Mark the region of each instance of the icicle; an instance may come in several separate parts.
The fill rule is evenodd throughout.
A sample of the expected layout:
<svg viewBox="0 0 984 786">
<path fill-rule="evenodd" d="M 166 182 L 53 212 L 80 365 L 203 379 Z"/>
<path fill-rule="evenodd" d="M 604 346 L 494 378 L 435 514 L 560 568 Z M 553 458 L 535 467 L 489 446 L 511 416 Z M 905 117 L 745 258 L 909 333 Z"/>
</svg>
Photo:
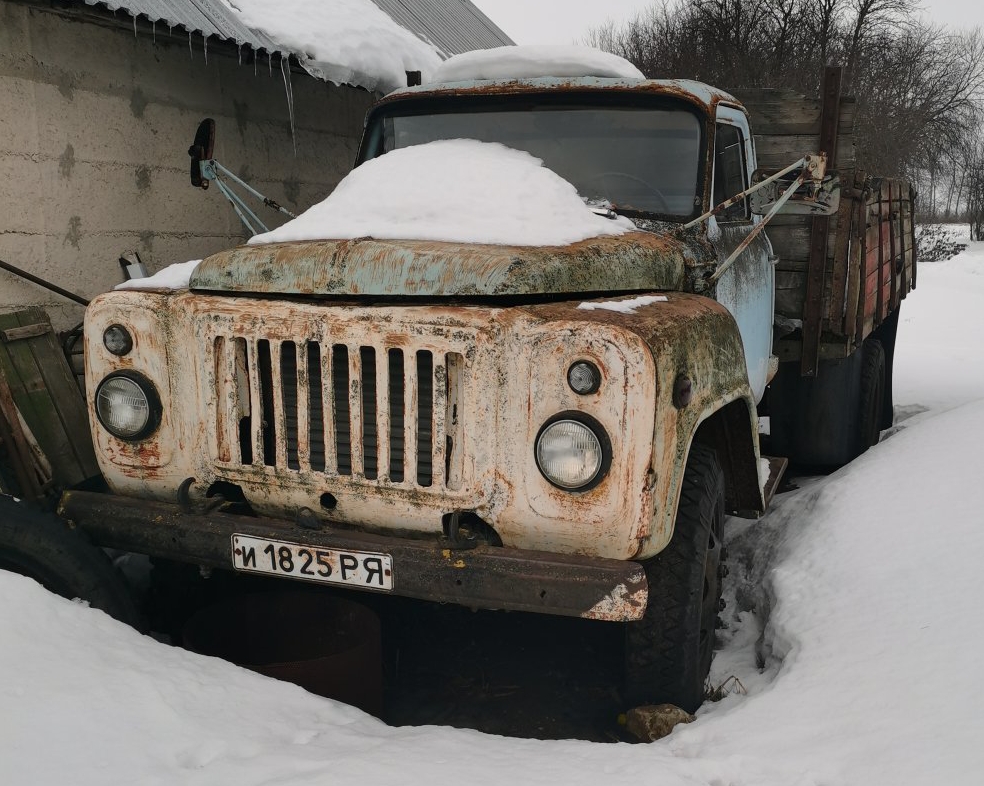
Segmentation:
<svg viewBox="0 0 984 786">
<path fill-rule="evenodd" d="M 207 65 L 208 61 L 207 56 L 207 40 L 208 36 L 203 33 L 203 38 L 204 54 L 205 64 Z"/>
<path fill-rule="evenodd" d="M 269 74 L 272 78 L 272 55 L 273 54 L 268 51 L 268 64 Z"/>
<path fill-rule="evenodd" d="M 192 33 L 189 29 L 188 37 L 189 45 L 189 51 L 190 57 L 193 61 L 193 46 Z"/>
<path fill-rule="evenodd" d="M 285 86 L 288 108 L 293 148 L 296 157 L 296 143 L 295 122 L 294 101 L 290 76 L 290 70 L 289 61 L 281 54 L 280 64 Z"/>
<path fill-rule="evenodd" d="M 136 15 L 133 15 L 133 25 L 134 35 L 136 39 L 138 35 L 137 26 L 137 19 Z"/>
<path fill-rule="evenodd" d="M 240 67 L 242 64 L 242 43 L 237 43 L 238 57 L 238 63 Z"/>
<path fill-rule="evenodd" d="M 155 19 L 152 23 L 152 37 L 153 43 L 157 44 L 156 43 L 156 21 Z"/>
</svg>

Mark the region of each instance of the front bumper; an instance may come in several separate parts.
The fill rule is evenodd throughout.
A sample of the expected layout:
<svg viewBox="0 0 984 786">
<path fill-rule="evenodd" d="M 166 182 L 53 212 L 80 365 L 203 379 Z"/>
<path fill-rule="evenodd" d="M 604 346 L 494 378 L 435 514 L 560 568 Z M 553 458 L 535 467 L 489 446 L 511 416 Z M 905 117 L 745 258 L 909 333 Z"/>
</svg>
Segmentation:
<svg viewBox="0 0 984 786">
<path fill-rule="evenodd" d="M 221 513 L 185 513 L 178 505 L 105 494 L 69 490 L 63 495 L 58 512 L 85 532 L 97 545 L 212 567 L 232 569 L 232 538 L 234 534 L 300 543 L 328 550 L 385 552 L 393 558 L 394 583 L 393 594 L 478 608 L 515 610 L 614 621 L 630 621 L 641 619 L 648 599 L 648 583 L 640 563 L 483 545 L 470 550 L 452 550 L 447 542 L 436 539 L 409 539 L 329 529 L 312 530 L 283 519 L 242 517 Z"/>
</svg>

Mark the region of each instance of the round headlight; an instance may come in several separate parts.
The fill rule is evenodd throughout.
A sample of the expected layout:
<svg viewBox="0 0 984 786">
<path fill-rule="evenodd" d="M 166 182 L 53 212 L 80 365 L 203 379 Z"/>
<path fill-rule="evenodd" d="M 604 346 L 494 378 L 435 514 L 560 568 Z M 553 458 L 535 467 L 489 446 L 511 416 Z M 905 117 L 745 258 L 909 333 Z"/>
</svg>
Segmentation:
<svg viewBox="0 0 984 786">
<path fill-rule="evenodd" d="M 580 420 L 569 419 L 562 416 L 548 424 L 542 429 L 536 443 L 536 458 L 539 469 L 546 479 L 555 485 L 567 490 L 581 490 L 593 485 L 601 479 L 606 464 L 610 459 L 610 451 L 605 448 L 608 442 L 601 427 L 594 428 Z"/>
<path fill-rule="evenodd" d="M 109 352 L 117 356 L 125 356 L 132 350 L 133 346 L 132 338 L 127 329 L 120 325 L 114 324 L 107 328 L 104 333 L 103 338 L 104 345 Z"/>
<path fill-rule="evenodd" d="M 160 407 L 158 398 L 151 383 L 137 374 L 128 373 L 114 375 L 106 378 L 99 386 L 96 393 L 96 411 L 102 425 L 113 435 L 123 440 L 134 441 L 147 436 L 156 428 L 160 418 Z"/>
<path fill-rule="evenodd" d="M 587 395 L 597 392 L 601 384 L 601 375 L 599 370 L 593 363 L 586 361 L 578 361 L 569 368 L 567 376 L 568 382 L 572 390 L 581 395 Z"/>
</svg>

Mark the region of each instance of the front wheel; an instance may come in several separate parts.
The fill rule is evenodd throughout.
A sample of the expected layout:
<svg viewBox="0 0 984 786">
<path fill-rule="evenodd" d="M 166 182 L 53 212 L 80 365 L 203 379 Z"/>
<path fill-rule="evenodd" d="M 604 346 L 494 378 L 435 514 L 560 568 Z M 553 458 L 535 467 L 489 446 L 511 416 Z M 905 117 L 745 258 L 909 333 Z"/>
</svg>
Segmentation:
<svg viewBox="0 0 984 786">
<path fill-rule="evenodd" d="M 90 543 L 77 531 L 70 529 L 58 516 L 35 509 L 8 496 L 0 495 L 0 569 L 31 577 L 50 591 L 69 599 L 79 598 L 119 620 L 139 629 L 143 626 L 141 616 L 127 586 L 103 551 Z"/>
<path fill-rule="evenodd" d="M 642 620 L 627 624 L 625 666 L 626 698 L 630 706 L 659 703 L 671 703 L 693 713 L 703 701 L 705 682 L 710 668 L 721 597 L 722 542 L 724 521 L 724 476 L 714 450 L 694 443 L 687 462 L 672 540 L 664 550 L 644 564 L 649 584 L 649 602 Z"/>
</svg>

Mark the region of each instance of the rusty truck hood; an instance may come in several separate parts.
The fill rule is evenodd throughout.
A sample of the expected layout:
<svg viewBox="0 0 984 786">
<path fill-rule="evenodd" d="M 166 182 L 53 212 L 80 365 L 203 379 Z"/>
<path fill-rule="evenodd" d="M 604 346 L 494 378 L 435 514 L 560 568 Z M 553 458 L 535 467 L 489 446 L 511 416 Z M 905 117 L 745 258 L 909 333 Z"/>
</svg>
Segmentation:
<svg viewBox="0 0 984 786">
<path fill-rule="evenodd" d="M 673 235 L 637 231 L 614 237 L 599 237 L 560 247 L 505 246 L 428 241 L 376 240 L 372 238 L 243 246 L 215 254 L 201 262 L 191 279 L 191 289 L 226 293 L 319 296 L 443 297 L 544 295 L 593 292 L 683 290 L 686 266 L 705 262 L 703 248 Z"/>
</svg>

